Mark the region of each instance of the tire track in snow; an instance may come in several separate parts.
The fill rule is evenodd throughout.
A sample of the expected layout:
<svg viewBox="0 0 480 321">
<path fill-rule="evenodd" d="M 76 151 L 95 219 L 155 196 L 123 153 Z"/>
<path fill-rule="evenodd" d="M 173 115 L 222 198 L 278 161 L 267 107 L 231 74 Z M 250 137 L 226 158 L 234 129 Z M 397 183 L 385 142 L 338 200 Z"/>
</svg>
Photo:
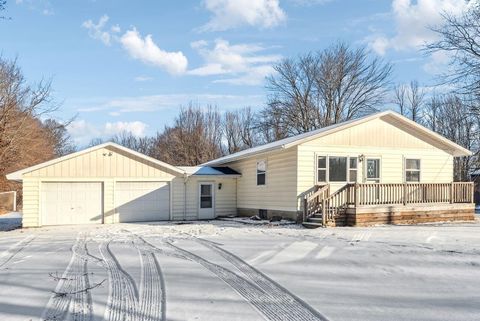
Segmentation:
<svg viewBox="0 0 480 321">
<path fill-rule="evenodd" d="M 161 320 L 166 320 L 166 306 L 165 285 L 163 275 L 161 269 L 154 252 L 148 244 L 141 238 L 137 238 L 135 244 L 136 244 L 141 260 L 142 271 L 141 272 L 140 292 L 138 306 L 143 315 L 142 321 L 154 321 L 159 320 L 158 317 L 161 316 Z"/>
<path fill-rule="evenodd" d="M 199 243 L 214 251 L 221 256 L 228 262 L 234 266 L 249 280 L 256 285 L 263 291 L 265 296 L 269 298 L 274 305 L 280 304 L 279 310 L 282 310 L 282 315 L 280 319 L 273 319 L 276 320 L 327 320 L 327 318 L 318 312 L 305 302 L 290 292 L 279 284 L 232 253 L 225 250 L 214 243 L 200 238 L 193 238 Z"/>
<path fill-rule="evenodd" d="M 214 274 L 232 288 L 248 302 L 268 320 L 275 321 L 289 321 L 293 320 L 304 321 L 311 321 L 328 320 L 312 309 L 308 309 L 305 305 L 298 304 L 298 299 L 292 295 L 278 295 L 281 291 L 286 292 L 282 287 L 269 286 L 269 289 L 276 290 L 276 295 L 271 295 L 263 288 L 253 281 L 243 277 L 221 266 L 211 262 L 193 253 L 179 247 L 167 241 L 165 244 L 180 253 L 188 259 L 201 265 Z M 297 302 L 294 310 L 290 310 L 292 307 L 288 300 L 293 300 Z"/>
<path fill-rule="evenodd" d="M 93 312 L 92 309 L 92 300 L 90 291 L 85 289 L 89 288 L 88 260 L 85 257 L 87 250 L 86 238 L 83 234 L 78 236 L 72 248 L 72 257 L 66 269 L 58 281 L 55 291 L 52 295 L 42 315 L 42 320 L 66 320 L 69 315 L 71 321 L 91 321 Z"/>
<path fill-rule="evenodd" d="M 130 275 L 122 269 L 119 263 L 110 248 L 110 241 L 104 241 L 100 243 L 99 248 L 106 270 L 107 268 L 109 283 L 109 295 L 104 319 L 108 321 L 129 321 L 136 320 L 137 310 L 136 303 L 138 293 L 134 281 Z"/>
<path fill-rule="evenodd" d="M 118 234 L 122 239 L 125 244 L 133 244 L 139 253 L 141 270 L 141 274 L 140 285 L 138 290 L 132 277 L 123 269 L 110 248 L 111 241 L 101 243 L 99 247 L 105 267 L 109 275 L 109 285 L 110 283 L 109 296 L 104 320 L 111 321 L 157 321 L 166 320 L 166 308 L 165 286 L 162 272 L 154 252 L 150 246 L 141 238 L 136 235 L 129 232 L 129 234 L 122 233 Z"/>
<path fill-rule="evenodd" d="M 25 238 L 14 244 L 8 249 L 3 252 L 0 256 L 0 268 L 1 268 L 7 265 L 13 258 L 30 244 L 35 238 L 35 236 L 31 235 L 30 236 L 26 236 Z"/>
</svg>

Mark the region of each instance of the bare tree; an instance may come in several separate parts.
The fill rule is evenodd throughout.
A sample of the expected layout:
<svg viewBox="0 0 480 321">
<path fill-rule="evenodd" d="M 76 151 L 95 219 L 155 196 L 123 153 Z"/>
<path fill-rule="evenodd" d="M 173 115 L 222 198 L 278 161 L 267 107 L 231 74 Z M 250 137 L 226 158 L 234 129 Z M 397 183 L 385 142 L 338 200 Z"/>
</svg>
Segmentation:
<svg viewBox="0 0 480 321">
<path fill-rule="evenodd" d="M 115 135 L 111 138 L 109 140 L 113 142 L 141 153 L 147 155 L 151 155 L 152 151 L 154 139 L 151 137 L 138 137 L 134 135 L 131 132 L 123 131 L 120 133 Z"/>
<path fill-rule="evenodd" d="M 397 106 L 400 113 L 401 114 L 415 121 L 420 123 L 422 120 L 422 114 L 424 106 L 425 98 L 425 90 L 419 86 L 419 82 L 415 81 L 411 81 L 409 85 L 399 85 L 394 87 L 394 99 L 393 101 Z"/>
<path fill-rule="evenodd" d="M 442 52 L 446 52 L 450 54 L 452 67 L 445 76 L 445 81 L 455 85 L 462 93 L 475 94 L 478 98 L 480 95 L 480 3 L 471 1 L 469 10 L 459 16 L 446 13 L 443 15 L 444 19 L 443 24 L 432 29 L 441 37 L 438 41 L 428 44 L 425 49 L 429 53 Z"/>
<path fill-rule="evenodd" d="M 5 11 L 6 9 L 6 5 L 7 1 L 5 0 L 0 0 L 0 12 Z M 0 19 L 7 19 L 7 17 L 0 15 Z"/>
<path fill-rule="evenodd" d="M 6 172 L 15 170 L 38 163 L 51 158 L 55 155 L 54 148 L 48 138 L 48 133 L 43 126 L 39 119 L 43 115 L 53 112 L 58 107 L 51 103 L 50 90 L 50 82 L 42 82 L 34 87 L 27 85 L 24 77 L 15 61 L 8 61 L 0 58 L 0 174 L 2 178 Z"/>
<path fill-rule="evenodd" d="M 53 119 L 46 119 L 42 125 L 46 132 L 47 138 L 51 144 L 54 148 L 55 156 L 58 157 L 71 153 L 76 151 L 76 147 L 74 143 L 72 138 L 68 132 L 67 128 L 69 124 L 74 120 L 72 119 L 64 123 L 58 121 Z"/>
<path fill-rule="evenodd" d="M 226 143 L 227 153 L 234 153 L 254 146 L 259 143 L 259 139 L 255 123 L 255 116 L 249 107 L 237 110 L 226 112 L 223 116 L 223 132 Z"/>
<path fill-rule="evenodd" d="M 479 134 L 479 120 L 478 115 L 471 113 L 470 99 L 466 99 L 462 96 L 451 94 L 440 96 L 434 95 L 426 105 L 425 116 L 426 125 L 438 133 L 464 147 L 470 150 L 474 151 L 474 155 L 466 157 L 458 157 L 454 159 L 454 179 L 457 181 L 468 181 L 471 170 L 477 167 L 480 138 Z"/>
<path fill-rule="evenodd" d="M 151 156 L 171 164 L 178 165 L 197 165 L 218 157 L 222 155 L 222 138 L 221 115 L 214 107 L 210 106 L 204 109 L 199 106 L 190 103 L 188 107 L 182 107 L 179 114 L 175 120 L 173 127 L 165 127 L 164 133 L 159 133 L 154 140 L 152 149 Z"/>
<path fill-rule="evenodd" d="M 270 93 L 268 106 L 262 113 L 265 127 L 276 127 L 275 133 L 285 137 L 306 132 L 374 112 L 385 100 L 392 71 L 391 65 L 373 56 L 364 48 L 353 49 L 344 43 L 339 43 L 320 52 L 303 55 L 295 59 L 285 59 L 274 67 L 276 73 L 268 78 L 267 88 Z M 275 139 L 284 138 L 276 136 Z"/>
</svg>

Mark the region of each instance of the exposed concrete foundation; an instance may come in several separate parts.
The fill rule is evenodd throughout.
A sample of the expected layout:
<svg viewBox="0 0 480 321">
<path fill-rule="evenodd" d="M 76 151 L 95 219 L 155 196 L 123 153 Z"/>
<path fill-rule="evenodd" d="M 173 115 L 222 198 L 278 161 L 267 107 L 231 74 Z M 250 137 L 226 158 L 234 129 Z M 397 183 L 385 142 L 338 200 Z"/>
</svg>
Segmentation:
<svg viewBox="0 0 480 321">
<path fill-rule="evenodd" d="M 273 217 L 274 216 L 280 216 L 284 219 L 292 220 L 294 221 L 301 222 L 302 218 L 302 212 L 284 211 L 278 210 L 274 210 L 266 209 L 267 213 L 267 218 L 269 219 Z M 237 209 L 238 216 L 246 217 L 250 217 L 255 215 L 259 215 L 259 213 L 260 209 L 240 208 Z"/>
</svg>

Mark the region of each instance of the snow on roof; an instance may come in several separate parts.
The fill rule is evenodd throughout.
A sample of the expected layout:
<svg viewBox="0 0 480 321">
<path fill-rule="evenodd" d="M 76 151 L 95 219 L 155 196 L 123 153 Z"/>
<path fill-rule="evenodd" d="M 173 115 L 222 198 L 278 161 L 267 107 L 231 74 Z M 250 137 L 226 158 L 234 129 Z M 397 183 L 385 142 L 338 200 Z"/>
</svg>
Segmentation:
<svg viewBox="0 0 480 321">
<path fill-rule="evenodd" d="M 391 110 L 387 110 L 344 122 L 322 128 L 269 143 L 251 148 L 232 154 L 201 164 L 207 166 L 224 164 L 255 155 L 281 149 L 286 149 L 297 145 L 332 133 L 338 131 L 378 118 L 389 115 L 423 133 L 428 135 L 432 138 L 448 146 L 454 150 L 453 156 L 465 156 L 473 154 L 470 151 L 440 135 L 422 126 Z"/>
<path fill-rule="evenodd" d="M 239 173 L 227 167 L 223 167 L 221 168 L 217 167 L 215 168 L 207 166 L 178 166 L 181 170 L 185 171 L 187 175 L 202 175 L 200 176 L 207 175 L 227 176 L 236 175 L 240 175 Z"/>
</svg>

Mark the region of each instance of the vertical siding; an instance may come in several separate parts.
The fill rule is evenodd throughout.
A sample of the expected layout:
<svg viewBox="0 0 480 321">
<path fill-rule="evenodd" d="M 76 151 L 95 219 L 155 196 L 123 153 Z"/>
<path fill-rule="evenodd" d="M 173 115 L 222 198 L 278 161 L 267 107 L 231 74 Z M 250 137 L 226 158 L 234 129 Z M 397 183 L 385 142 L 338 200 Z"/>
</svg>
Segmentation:
<svg viewBox="0 0 480 321">
<path fill-rule="evenodd" d="M 24 174 L 23 179 L 24 226 L 38 226 L 42 224 L 40 216 L 41 211 L 39 207 L 41 182 L 46 180 L 63 182 L 84 180 L 88 181 L 103 182 L 103 197 L 104 220 L 106 224 L 118 222 L 118 218 L 115 212 L 115 180 L 156 180 L 176 183 L 170 184 L 172 197 L 172 214 L 176 217 L 183 216 L 183 178 L 177 178 L 178 173 L 173 173 L 141 158 L 133 156 L 115 148 L 102 148 L 79 156 Z"/>
<path fill-rule="evenodd" d="M 234 162 L 225 164 L 243 175 L 237 179 L 237 207 L 248 209 L 260 209 L 290 211 L 296 211 L 297 185 L 297 147 L 292 148 L 278 152 L 261 155 L 244 160 Z M 267 160 L 266 185 L 262 186 L 257 186 L 256 181 L 256 163 L 261 160 Z"/>
<path fill-rule="evenodd" d="M 118 222 L 118 218 L 115 213 L 115 201 L 114 197 L 115 193 L 115 184 L 113 179 L 105 179 L 103 182 L 103 186 L 104 202 L 103 206 L 104 210 L 104 224 L 110 224 Z"/>
<path fill-rule="evenodd" d="M 101 148 L 79 156 L 27 173 L 23 177 L 85 177 L 153 177 L 157 177 L 173 179 L 176 174 L 160 168 L 156 165 L 145 160 L 114 148 Z"/>
<path fill-rule="evenodd" d="M 23 217 L 22 221 L 23 227 L 35 227 L 40 225 L 38 212 L 40 211 L 39 204 L 40 206 L 40 189 L 39 180 L 34 178 L 27 178 L 23 180 Z"/>
</svg>

